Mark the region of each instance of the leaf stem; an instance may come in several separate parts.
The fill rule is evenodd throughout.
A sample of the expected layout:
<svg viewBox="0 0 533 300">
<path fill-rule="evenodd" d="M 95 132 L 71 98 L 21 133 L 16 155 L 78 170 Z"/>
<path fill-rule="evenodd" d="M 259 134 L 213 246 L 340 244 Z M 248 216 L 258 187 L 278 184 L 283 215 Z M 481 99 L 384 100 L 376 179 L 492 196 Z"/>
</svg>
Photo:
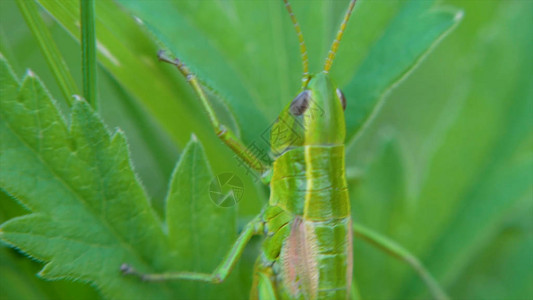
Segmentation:
<svg viewBox="0 0 533 300">
<path fill-rule="evenodd" d="M 78 94 L 78 88 L 65 61 L 39 13 L 37 5 L 33 0 L 17 0 L 17 4 L 27 24 L 38 43 L 44 55 L 48 65 L 52 72 L 68 105 L 71 106 L 72 102 L 72 97 L 74 94 Z"/>
<path fill-rule="evenodd" d="M 80 0 L 81 20 L 81 29 L 82 63 L 83 85 L 83 95 L 87 102 L 95 109 L 97 109 L 96 93 L 97 91 L 96 84 L 96 44 L 94 15 L 95 5 L 94 0 Z"/>
</svg>

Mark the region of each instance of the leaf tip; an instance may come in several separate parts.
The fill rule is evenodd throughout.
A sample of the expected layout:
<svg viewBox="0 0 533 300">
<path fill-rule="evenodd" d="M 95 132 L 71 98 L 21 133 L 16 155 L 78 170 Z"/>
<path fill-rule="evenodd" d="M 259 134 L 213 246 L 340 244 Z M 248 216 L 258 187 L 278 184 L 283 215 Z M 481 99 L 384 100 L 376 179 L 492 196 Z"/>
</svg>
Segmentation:
<svg viewBox="0 0 533 300">
<path fill-rule="evenodd" d="M 30 77 L 31 78 L 35 78 L 36 76 L 34 72 L 30 69 L 29 68 L 26 72 L 26 76 Z"/>
<path fill-rule="evenodd" d="M 196 142 L 198 141 L 197 137 L 193 132 L 191 135 L 191 141 Z"/>
<path fill-rule="evenodd" d="M 461 10 L 457 11 L 457 12 L 454 17 L 454 21 L 457 22 L 461 21 L 463 19 L 464 15 L 464 10 Z"/>
<path fill-rule="evenodd" d="M 140 25 L 144 25 L 144 22 L 139 17 L 135 16 L 133 16 L 134 20 Z"/>
<path fill-rule="evenodd" d="M 74 100 L 74 101 L 78 102 L 76 101 L 81 101 L 84 99 L 79 95 L 76 94 L 72 95 L 72 97 Z"/>
<path fill-rule="evenodd" d="M 88 104 L 86 99 L 82 96 L 77 94 L 75 94 L 72 96 L 74 101 L 72 106 L 73 110 L 74 111 L 78 113 L 82 110 L 87 110 L 88 112 L 91 111 L 90 105 Z"/>
<path fill-rule="evenodd" d="M 125 136 L 125 132 L 120 128 L 119 127 L 115 128 L 113 135 L 113 136 L 118 135 Z"/>
</svg>

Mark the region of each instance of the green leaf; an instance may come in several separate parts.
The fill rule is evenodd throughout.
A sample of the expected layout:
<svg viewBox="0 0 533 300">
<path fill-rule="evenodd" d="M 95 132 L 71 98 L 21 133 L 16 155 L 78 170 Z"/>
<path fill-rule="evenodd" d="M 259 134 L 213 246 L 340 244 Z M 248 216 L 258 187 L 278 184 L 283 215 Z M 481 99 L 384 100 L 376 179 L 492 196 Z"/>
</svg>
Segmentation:
<svg viewBox="0 0 533 300">
<path fill-rule="evenodd" d="M 132 10 L 135 16 L 141 19 L 155 35 L 175 55 L 187 64 L 201 79 L 218 92 L 234 113 L 238 126 L 242 129 L 241 134 L 247 144 L 257 140 L 261 141 L 261 135 L 279 112 L 282 106 L 290 96 L 289 91 L 291 87 L 293 92 L 297 90 L 300 72 L 295 70 L 287 71 L 287 64 L 292 61 L 298 69 L 300 61 L 287 58 L 287 49 L 282 49 L 287 33 L 296 40 L 292 27 L 281 2 L 269 1 L 260 2 L 232 1 L 215 3 L 210 1 L 159 1 L 155 2 L 131 1 L 124 1 L 120 3 Z M 280 86 L 276 76 L 280 76 L 286 81 Z M 259 24 L 271 24 L 263 34 L 265 28 Z M 292 77 L 292 86 L 289 75 L 297 75 Z M 267 117 L 261 112 L 268 112 Z M 263 149 L 267 146 L 262 142 Z"/>
<path fill-rule="evenodd" d="M 401 210 L 406 201 L 406 180 L 405 168 L 400 146 L 397 138 L 392 137 L 388 137 L 376 154 L 376 156 L 363 171 L 363 175 L 351 185 L 350 196 L 357 201 L 352 201 L 352 211 L 354 218 L 365 224 L 371 223 L 377 231 L 387 231 L 393 229 L 391 224 L 394 224 L 395 215 L 402 214 Z M 373 199 L 373 202 L 365 201 L 360 201 L 363 199 Z"/>
<path fill-rule="evenodd" d="M 194 137 L 184 150 L 173 174 L 166 202 L 166 218 L 170 241 L 179 254 L 178 270 L 193 270 L 205 273 L 213 272 L 236 239 L 236 212 L 235 207 L 223 208 L 215 205 L 209 194 L 210 184 L 215 178 L 207 162 L 202 145 Z M 205 283 L 199 283 L 181 282 L 183 292 L 181 296 L 186 299 L 212 299 L 228 297 L 236 298 L 239 287 L 236 275 L 232 274 L 222 285 L 217 285 Z"/>
<path fill-rule="evenodd" d="M 180 162 L 168 200 L 169 217 L 177 217 L 186 213 L 199 218 L 201 213 L 214 212 L 205 218 L 218 225 L 194 222 L 184 224 L 182 219 L 168 219 L 173 235 L 169 240 L 151 207 L 130 163 L 127 144 L 120 130 L 111 135 L 102 122 L 85 101 L 75 101 L 69 127 L 40 81 L 30 70 L 20 84 L 2 56 L 0 63 L 1 102 L 0 123 L 0 187 L 21 201 L 33 213 L 11 219 L 3 224 L 0 230 L 2 240 L 36 259 L 47 263 L 39 275 L 47 280 L 68 278 L 93 283 L 106 297 L 141 299 L 152 298 L 165 299 L 184 292 L 183 286 L 173 283 L 143 283 L 137 278 L 123 276 L 119 271 L 121 264 L 128 263 L 145 272 L 177 271 L 181 267 L 191 267 L 187 271 L 211 267 L 215 261 L 222 259 L 221 252 L 227 251 L 235 235 L 235 211 L 218 208 L 207 198 L 207 186 L 200 187 L 210 179 L 210 171 L 199 143 L 194 142 Z M 197 252 L 194 261 L 203 263 L 196 265 L 184 265 L 180 258 L 189 250 L 175 233 L 176 226 L 200 227 L 209 239 L 208 243 L 217 247 Z M 180 175 L 187 174 L 187 179 L 198 183 L 197 200 L 187 206 L 175 207 L 188 190 L 178 191 Z M 193 173 L 193 168 L 199 167 L 199 174 Z M 196 244 L 197 250 L 206 244 Z"/>
<path fill-rule="evenodd" d="M 282 1 L 243 2 L 239 1 L 216 2 L 204 1 L 160 1 L 156 2 L 136 1 L 119 1 L 139 17 L 170 50 L 227 100 L 242 131 L 243 139 L 248 143 L 257 140 L 279 113 L 284 105 L 292 100 L 300 86 L 301 69 L 297 39 Z M 347 93 L 349 100 L 347 115 L 348 140 L 350 140 L 368 119 L 385 92 L 412 68 L 436 41 L 457 23 L 458 16 L 455 12 L 435 9 L 432 1 L 395 1 L 377 4 L 370 1 L 360 1 L 348 26 L 346 37 L 341 43 L 339 57 L 333 67 L 333 77 L 339 81 Z M 308 44 L 312 72 L 320 72 L 326 54 L 348 2 L 297 2 L 293 3 L 295 15 L 301 20 L 303 33 Z"/>
<path fill-rule="evenodd" d="M 416 255 L 453 299 L 524 299 L 530 297 L 531 290 L 526 283 L 533 278 L 531 264 L 525 254 L 531 249 L 533 224 L 530 220 L 532 203 L 533 133 L 530 120 L 533 103 L 533 89 L 529 82 L 533 68 L 529 53 L 533 47 L 527 31 L 532 25 L 532 3 L 504 1 L 492 7 L 461 1 L 448 1 L 465 6 L 465 22 L 392 94 L 375 120 L 347 150 L 347 161 L 351 168 L 364 170 L 351 196 L 356 220 L 391 238 Z M 428 299 L 427 288 L 407 266 L 398 263 L 361 242 L 355 245 L 356 255 L 354 266 L 363 297 L 373 298 Z M 389 156 L 375 155 L 381 136 L 392 131 L 400 147 L 399 164 Z"/>
<path fill-rule="evenodd" d="M 97 33 L 98 62 L 110 72 L 123 86 L 125 91 L 129 93 L 155 116 L 157 120 L 171 135 L 178 142 L 184 146 L 190 137 L 190 133 L 182 129 L 193 127 L 199 137 L 205 136 L 213 130 L 196 117 L 200 112 L 199 106 L 194 105 L 195 100 L 186 83 L 174 69 L 169 67 L 165 68 L 158 63 L 156 54 L 158 49 L 133 19 L 119 9 L 113 1 L 104 0 L 95 2 L 95 10 L 97 17 L 95 21 L 95 29 Z M 40 3 L 76 40 L 80 41 L 80 1 L 41 0 Z M 176 125 L 175 120 L 180 120 L 180 126 Z M 159 97 L 153 97 L 156 91 Z M 210 143 L 210 147 L 214 144 Z"/>
<path fill-rule="evenodd" d="M 35 275 L 42 266 L 38 262 L 30 260 L 22 254 L 13 249 L 8 248 L 6 244 L 0 243 L 0 289 L 2 299 L 22 299 L 26 300 L 41 299 L 63 299 L 68 300 L 74 297 L 77 299 L 97 299 L 99 295 L 91 286 L 85 285 L 81 282 L 57 281 L 45 281 L 39 278 Z M 0 188 L 0 224 L 12 218 L 28 213 L 16 200 L 8 195 Z"/>
<path fill-rule="evenodd" d="M 154 120 L 173 140 L 178 146 L 185 147 L 192 132 L 203 142 L 207 154 L 216 173 L 234 171 L 240 175 L 244 182 L 247 193 L 247 201 L 242 201 L 239 213 L 250 215 L 257 213 L 265 199 L 264 193 L 257 190 L 252 179 L 248 178 L 244 169 L 240 168 L 234 154 L 223 145 L 214 133 L 198 100 L 184 78 L 173 66 L 158 62 L 157 57 L 158 48 L 145 29 L 139 26 L 139 19 L 134 19 L 112 0 L 101 0 L 95 2 L 98 61 L 122 86 L 132 104 L 125 104 L 131 107 L 137 106 L 153 116 Z M 79 26 L 80 22 L 79 1 L 39 0 L 40 4 L 77 40 L 80 41 Z M 225 121 L 229 119 L 230 127 L 234 127 L 230 112 L 216 103 L 218 111 L 223 111 L 229 118 L 221 118 Z M 145 122 L 146 118 L 142 120 L 132 120 L 140 127 L 150 127 L 152 124 L 138 124 L 138 122 Z M 117 114 L 114 110 L 109 115 Z M 145 178 L 146 183 L 151 179 Z"/>
<path fill-rule="evenodd" d="M 501 299 L 524 299 L 533 294 L 533 288 L 530 284 L 533 280 L 533 260 L 530 259 L 533 252 L 533 239 L 531 235 L 533 222 L 530 215 L 533 210 L 533 202 L 528 197 L 532 193 L 522 199 L 521 204 L 509 217 L 488 245 L 476 255 L 476 258 L 468 262 L 468 267 L 462 272 L 461 279 L 457 280 L 452 286 L 457 295 L 462 295 L 466 298 Z M 504 273 L 508 276 L 497 276 Z"/>
<path fill-rule="evenodd" d="M 96 111 L 98 107 L 97 97 L 96 64 L 96 44 L 95 21 L 95 5 L 94 0 L 81 0 L 80 4 L 81 24 L 82 67 L 83 83 L 83 88 L 84 98 Z"/>
<path fill-rule="evenodd" d="M 347 165 L 360 171 L 358 191 L 352 193 L 354 214 L 358 221 L 395 240 L 418 256 L 453 298 L 478 299 L 523 299 L 531 296 L 531 201 L 532 135 L 529 118 L 533 96 L 530 82 L 532 66 L 529 53 L 533 47 L 527 31 L 531 26 L 532 2 L 503 1 L 488 5 L 470 1 L 450 0 L 441 2 L 465 7 L 465 20 L 389 97 L 387 102 L 376 101 L 383 108 L 376 114 L 374 100 L 382 97 L 381 87 L 397 80 L 414 65 L 403 60 L 407 54 L 419 59 L 416 49 L 427 37 L 436 36 L 453 14 L 431 7 L 432 1 L 363 1 L 358 2 L 331 73 L 348 96 L 348 106 L 357 105 L 357 95 L 350 95 L 352 78 L 366 78 L 361 66 L 383 67 L 374 81 L 367 78 L 372 87 L 357 86 L 364 96 L 359 117 L 366 130 L 347 149 Z M 123 85 L 125 93 L 141 103 L 173 137 L 184 146 L 193 130 L 204 132 L 211 130 L 183 80 L 171 66 L 161 67 L 150 59 L 157 49 L 141 30 L 109 1 L 96 1 L 100 53 L 107 51 L 122 64 L 115 66 L 104 53 L 101 57 L 102 66 Z M 299 87 L 300 67 L 296 38 L 286 13 L 280 5 L 270 23 L 272 27 L 252 23 L 250 31 L 257 30 L 258 34 L 241 40 L 251 53 L 256 37 L 264 47 L 256 48 L 258 66 L 267 56 L 269 67 L 246 70 L 245 77 L 256 75 L 280 97 L 264 100 L 268 103 L 253 113 L 275 116 L 282 104 L 291 100 Z M 354 265 L 362 298 L 427 298 L 426 289 L 407 266 L 387 257 L 356 239 Z M 293 3 L 306 37 L 313 70 L 320 68 L 346 5 L 345 1 L 307 1 Z M 44 6 L 75 36 L 79 35 L 78 2 L 43 0 Z M 240 39 L 241 30 L 216 35 L 217 26 L 227 26 L 224 21 L 240 22 L 238 13 L 226 18 L 220 12 L 201 17 L 204 9 L 186 11 L 187 18 L 211 23 L 209 40 Z M 380 135 L 394 127 L 395 140 L 379 152 Z M 216 155 L 221 148 L 213 135 L 206 134 L 205 151 Z M 195 293 L 203 288 L 181 282 L 168 284 L 176 296 L 186 287 Z M 169 245 L 173 258 L 161 270 L 178 270 L 178 264 L 185 264 Z M 19 178 L 27 179 L 41 171 L 29 168 L 24 160 L 19 167 L 27 172 Z M 202 77 L 211 87 L 220 87 L 210 72 L 203 72 Z M 20 199 L 27 205 L 38 201 L 21 197 L 33 190 L 21 187 Z M 242 258 L 253 263 L 257 256 L 256 252 L 248 250 Z M 413 33 L 413 39 L 403 44 L 395 36 L 406 38 L 404 30 Z M 0 38 L 5 41 L 5 33 L 19 38 L 18 31 L 4 29 Z M 12 50 L 22 57 L 29 45 L 21 42 L 22 47 Z M 225 156 L 215 156 L 214 165 L 225 165 Z M 8 131 L 1 125 L 0 149 Z M 216 2 L 231 13 L 231 2 Z M 1 81 L 2 97 L 11 84 Z M 127 278 L 137 287 L 142 290 L 144 283 Z M 195 43 L 198 38 L 182 39 L 182 44 Z M 265 2 L 260 5 L 279 6 L 281 1 Z M 207 1 L 190 1 L 201 9 Z M 391 46 L 378 42 L 386 35 Z M 35 244 L 35 253 L 48 248 Z M 379 44 L 382 54 L 371 55 Z M 1 102 L 0 125 L 5 123 Z M 240 280 L 251 279 L 251 269 Z M 249 58 L 237 49 L 235 56 Z M 17 275 L 12 285 L 21 286 Z M 38 296 L 40 292 L 27 290 L 28 294 Z M 434 24 L 437 31 L 427 30 L 430 24 Z M 382 64 L 376 57 L 388 58 Z M 159 288 L 167 284 L 151 283 Z M 246 122 L 246 129 L 256 125 Z M 365 62 L 372 57 L 374 65 Z M 398 60 L 389 60 L 401 53 Z M 53 206 L 58 197 L 50 199 Z M 21 85 L 15 82 L 17 93 Z M 127 290 L 120 298 L 130 295 Z M 167 31 L 179 30 L 171 26 Z M 415 22 L 426 26 L 416 27 Z"/>
<path fill-rule="evenodd" d="M 143 298 L 149 295 L 170 296 L 169 289 L 140 285 L 131 279 L 122 277 L 119 272 L 120 265 L 126 261 L 144 266 L 153 270 L 166 268 L 172 265 L 168 260 L 168 249 L 162 229 L 147 201 L 143 189 L 138 183 L 130 165 L 126 143 L 121 131 L 111 135 L 84 101 L 75 101 L 69 128 L 45 89 L 33 73 L 29 72 L 19 84 L 5 61 L 1 60 L 2 85 L 1 136 L 0 186 L 27 206 L 34 213 L 12 219 L 1 226 L 1 238 L 37 259 L 48 263 L 39 275 L 48 279 L 72 278 L 95 283 L 106 296 Z"/>
<path fill-rule="evenodd" d="M 403 232 L 405 226 L 402 222 L 402 216 L 407 213 L 406 208 L 408 203 L 407 194 L 407 186 L 404 156 L 398 138 L 389 133 L 386 137 L 382 138 L 374 156 L 368 161 L 366 165 L 362 166 L 358 178 L 350 186 L 350 195 L 352 207 L 352 216 L 356 223 L 367 225 L 376 231 L 394 237 Z M 370 295 L 374 298 L 387 299 L 395 297 L 395 290 L 399 282 L 399 275 L 393 272 L 388 272 L 386 276 L 380 278 L 381 271 L 392 266 L 406 268 L 407 264 L 398 261 L 391 256 L 365 241 L 355 237 L 354 242 L 354 259 L 361 258 L 354 266 L 354 275 L 360 288 L 362 297 Z M 367 282 L 375 282 L 376 277 L 380 279 L 376 286 L 386 286 L 387 290 L 377 288 Z"/>
<path fill-rule="evenodd" d="M 0 273 L 1 275 L 0 288 L 2 299 L 8 300 L 15 299 L 25 300 L 44 299 L 62 299 L 69 300 L 74 298 L 79 299 L 98 299 L 102 297 L 91 287 L 81 282 L 63 281 L 45 281 L 35 275 L 39 270 L 41 266 L 38 262 L 29 260 L 29 259 L 15 250 L 2 246 L 0 249 Z"/>
<path fill-rule="evenodd" d="M 379 108 L 387 93 L 413 70 L 424 57 L 462 18 L 462 12 L 455 10 L 438 8 L 433 1 L 393 1 L 370 3 L 364 2 L 354 14 L 354 22 L 347 27 L 347 35 L 339 51 L 337 64 L 339 68 L 338 73 L 333 65 L 333 73 L 339 80 L 349 103 L 345 112 L 346 116 L 347 144 L 352 143 L 364 127 L 372 118 Z"/>
<path fill-rule="evenodd" d="M 73 95 L 78 94 L 78 89 L 65 61 L 64 60 L 47 27 L 42 17 L 38 14 L 37 4 L 33 1 L 18 0 L 17 4 L 26 21 L 26 23 L 31 30 L 40 47 L 53 74 L 63 94 L 64 99 L 70 104 L 72 100 Z"/>
<path fill-rule="evenodd" d="M 483 63 L 472 63 L 470 88 L 465 96 L 465 104 L 458 116 L 457 122 L 449 130 L 442 147 L 436 152 L 428 179 L 420 194 L 421 199 L 432 197 L 432 201 L 421 201 L 414 216 L 420 226 L 419 235 L 423 242 L 419 241 L 417 248 L 426 250 L 429 265 L 445 283 L 451 285 L 461 281 L 461 271 L 466 271 L 470 262 L 475 260 L 479 254 L 497 240 L 505 223 L 512 221 L 513 211 L 532 207 L 525 199 L 530 198 L 533 187 L 533 128 L 531 124 L 531 108 L 533 104 L 533 88 L 529 83 L 533 68 L 533 62 L 527 58 L 533 47 L 532 39 L 525 39 L 527 28 L 533 26 L 531 15 L 531 2 L 500 7 L 494 18 L 501 24 L 492 24 L 485 27 L 486 32 L 492 33 L 491 38 L 481 39 L 475 49 L 475 56 L 481 61 L 495 61 L 506 56 L 507 61 L 487 66 Z M 439 212 L 428 219 L 426 212 L 430 208 Z M 524 230 L 533 230 L 531 222 Z M 457 264 L 453 267 L 445 261 L 453 261 Z M 504 47 L 509 43 L 513 43 L 515 47 Z M 509 29 L 502 32 L 502 24 Z M 452 157 L 450 149 L 457 149 Z"/>
</svg>

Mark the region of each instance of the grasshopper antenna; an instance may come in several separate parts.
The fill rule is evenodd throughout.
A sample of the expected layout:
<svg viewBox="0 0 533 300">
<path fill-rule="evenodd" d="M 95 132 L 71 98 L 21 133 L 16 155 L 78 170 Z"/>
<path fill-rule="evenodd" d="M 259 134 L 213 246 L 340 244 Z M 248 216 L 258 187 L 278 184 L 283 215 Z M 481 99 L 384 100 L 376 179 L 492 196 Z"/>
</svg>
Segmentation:
<svg viewBox="0 0 533 300">
<path fill-rule="evenodd" d="M 290 16 L 290 17 L 295 29 L 298 36 L 301 56 L 303 67 L 303 85 L 305 86 L 308 81 L 309 77 L 308 56 L 306 47 L 301 29 L 299 24 L 292 10 L 292 8 L 288 0 L 284 0 L 285 6 Z"/>
<path fill-rule="evenodd" d="M 351 0 L 348 9 L 345 14 L 343 21 L 340 26 L 340 28 L 333 42 L 324 66 L 324 73 L 328 73 L 330 69 L 334 59 L 340 42 L 349 19 L 352 13 L 356 0 Z"/>
</svg>

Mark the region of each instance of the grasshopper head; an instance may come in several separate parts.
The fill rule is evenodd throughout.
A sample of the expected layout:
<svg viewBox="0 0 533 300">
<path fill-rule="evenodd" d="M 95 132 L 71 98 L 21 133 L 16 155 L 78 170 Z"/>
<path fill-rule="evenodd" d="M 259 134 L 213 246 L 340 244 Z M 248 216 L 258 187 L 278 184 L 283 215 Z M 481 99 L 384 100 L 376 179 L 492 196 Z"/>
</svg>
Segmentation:
<svg viewBox="0 0 533 300">
<path fill-rule="evenodd" d="M 303 91 L 284 109 L 271 129 L 271 137 L 270 142 L 272 151 L 275 155 L 279 155 L 292 147 L 307 145 L 338 145 L 344 143 L 345 135 L 345 127 L 344 110 L 346 106 L 346 101 L 341 90 L 334 85 L 328 75 L 347 24 L 355 5 L 356 0 L 351 0 L 340 27 L 326 59 L 323 72 L 310 77 L 309 72 L 307 51 L 304 41 L 302 32 L 290 5 L 288 0 L 283 0 L 293 23 L 300 42 L 300 50 L 303 67 Z"/>
<path fill-rule="evenodd" d="M 304 145 L 328 145 L 343 144 L 345 137 L 345 126 L 344 111 L 346 104 L 344 96 L 340 90 L 333 83 L 328 75 L 324 73 L 319 73 L 311 78 L 307 87 L 291 104 L 290 112 L 297 118 L 301 118 L 304 126 Z"/>
<path fill-rule="evenodd" d="M 307 145 L 336 145 L 344 143 L 345 135 L 345 127 L 344 110 L 346 103 L 344 96 L 340 90 L 336 88 L 327 74 L 323 73 L 319 73 L 311 77 L 310 81 L 302 92 L 296 96 L 292 102 L 284 109 L 278 118 L 271 131 L 271 145 L 272 149 L 275 154 L 280 154 L 292 147 Z"/>
</svg>

